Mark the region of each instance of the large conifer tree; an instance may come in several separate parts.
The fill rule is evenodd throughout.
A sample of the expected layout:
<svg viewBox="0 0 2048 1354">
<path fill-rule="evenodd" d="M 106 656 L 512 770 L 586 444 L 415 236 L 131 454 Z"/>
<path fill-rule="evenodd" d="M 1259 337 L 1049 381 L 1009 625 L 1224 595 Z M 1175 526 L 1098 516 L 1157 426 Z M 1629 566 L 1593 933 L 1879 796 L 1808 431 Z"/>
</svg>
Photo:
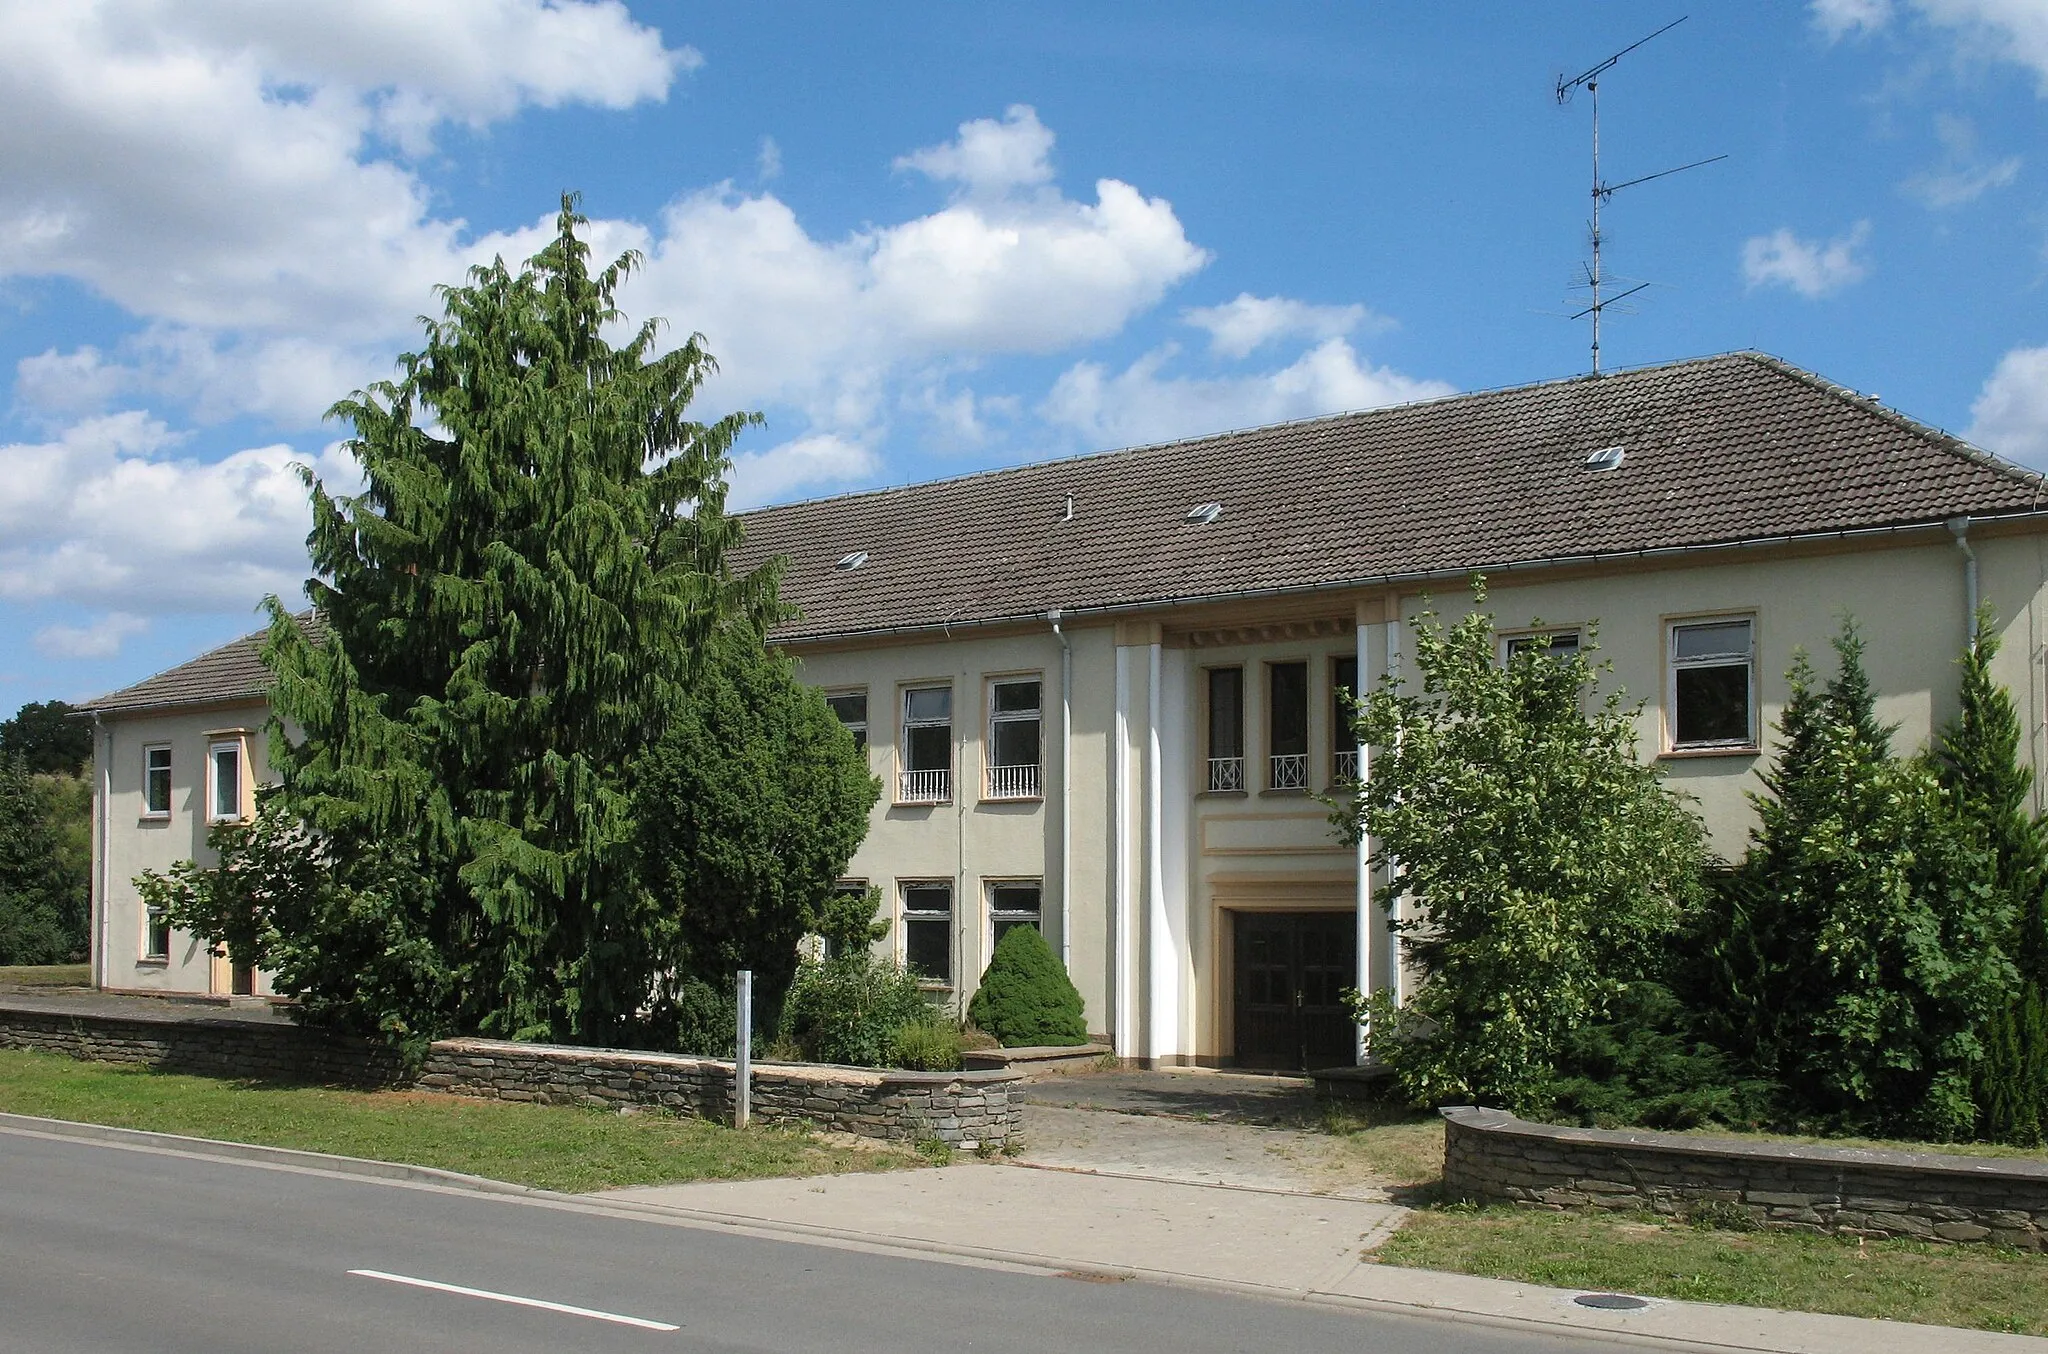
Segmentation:
<svg viewBox="0 0 2048 1354">
<path fill-rule="evenodd" d="M 452 972 L 449 1009 L 402 1013 L 397 1025 L 416 1038 L 443 1027 L 587 1041 L 628 1040 L 657 964 L 656 902 L 638 880 L 626 773 L 634 755 L 659 737 L 710 636 L 737 617 L 758 626 L 774 607 L 773 570 L 733 578 L 724 561 L 740 530 L 723 511 L 728 448 L 752 414 L 696 423 L 686 409 L 713 363 L 698 336 L 659 356 L 653 321 L 613 347 L 616 290 L 638 260 L 629 253 L 593 275 L 574 198 L 564 195 L 554 240 L 516 273 L 497 260 L 443 291 L 444 318 L 425 321 L 425 346 L 400 360 L 401 375 L 335 404 L 366 478 L 363 492 L 338 496 L 308 475 L 314 511 L 312 596 L 323 634 L 311 639 L 274 601 L 267 657 L 276 675 L 272 753 L 291 812 L 323 835 L 333 853 L 393 853 L 415 861 L 428 902 L 427 939 Z"/>
</svg>

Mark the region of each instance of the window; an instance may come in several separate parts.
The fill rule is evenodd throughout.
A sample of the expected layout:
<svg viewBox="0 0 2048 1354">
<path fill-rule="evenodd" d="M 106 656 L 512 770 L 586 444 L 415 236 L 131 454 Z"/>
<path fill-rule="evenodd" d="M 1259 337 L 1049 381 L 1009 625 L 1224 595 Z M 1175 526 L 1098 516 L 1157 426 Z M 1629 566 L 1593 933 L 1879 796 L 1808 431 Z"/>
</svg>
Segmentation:
<svg viewBox="0 0 2048 1354">
<path fill-rule="evenodd" d="M 171 926 L 165 911 L 158 907 L 150 907 L 146 910 L 143 958 L 149 960 L 168 960 L 171 944 Z"/>
<path fill-rule="evenodd" d="M 869 883 L 863 879 L 838 881 L 833 890 L 837 902 L 866 910 L 871 920 L 875 905 L 869 903 Z M 828 960 L 840 957 L 848 951 L 829 938 L 821 938 L 818 951 L 821 957 Z"/>
<path fill-rule="evenodd" d="M 1041 715 L 1042 682 L 1036 678 L 994 681 L 990 686 L 987 783 L 986 796 L 992 799 L 1037 798 L 1041 793 L 1042 726 Z"/>
<path fill-rule="evenodd" d="M 1210 792 L 1240 792 L 1244 790 L 1243 669 L 1234 667 L 1208 669 L 1208 764 L 1207 787 Z"/>
<path fill-rule="evenodd" d="M 166 745 L 145 748 L 144 789 L 144 815 L 152 817 L 167 817 L 171 810 L 172 791 L 171 770 L 171 748 Z"/>
<path fill-rule="evenodd" d="M 1306 662 L 1268 664 L 1269 762 L 1267 788 L 1271 790 L 1303 790 L 1307 788 L 1308 736 L 1308 683 Z"/>
<path fill-rule="evenodd" d="M 898 802 L 917 804 L 945 803 L 951 800 L 952 732 L 951 687 L 939 686 L 906 689 L 903 694 L 903 740 Z"/>
<path fill-rule="evenodd" d="M 1034 930 L 1041 930 L 1042 886 L 1039 880 L 994 882 L 988 885 L 991 953 L 1009 931 L 1019 926 L 1027 926 Z"/>
<path fill-rule="evenodd" d="M 1526 651 L 1537 650 L 1547 638 L 1547 653 L 1558 658 L 1568 658 L 1577 654 L 1581 646 L 1581 634 L 1577 629 L 1532 632 L 1508 636 L 1502 641 L 1503 659 L 1511 659 Z"/>
<path fill-rule="evenodd" d="M 1671 677 L 1668 696 L 1672 747 L 1678 749 L 1746 748 L 1756 744 L 1753 690 L 1753 621 L 1744 619 L 1674 623 L 1669 628 Z"/>
<path fill-rule="evenodd" d="M 867 724 L 867 693 L 864 689 L 859 691 L 831 692 L 826 693 L 826 701 L 833 713 L 852 735 L 857 748 L 864 750 L 868 747 Z"/>
<path fill-rule="evenodd" d="M 209 747 L 209 808 L 211 821 L 235 820 L 242 817 L 241 782 L 241 753 L 239 743 L 215 743 Z"/>
<path fill-rule="evenodd" d="M 1331 685 L 1332 697 L 1331 720 L 1331 778 L 1334 783 L 1355 782 L 1358 775 L 1357 747 L 1350 702 L 1357 695 L 1358 666 L 1356 656 L 1341 656 L 1331 659 Z"/>
<path fill-rule="evenodd" d="M 952 885 L 948 882 L 904 882 L 901 888 L 905 967 L 919 977 L 929 981 L 950 984 L 952 980 Z"/>
</svg>

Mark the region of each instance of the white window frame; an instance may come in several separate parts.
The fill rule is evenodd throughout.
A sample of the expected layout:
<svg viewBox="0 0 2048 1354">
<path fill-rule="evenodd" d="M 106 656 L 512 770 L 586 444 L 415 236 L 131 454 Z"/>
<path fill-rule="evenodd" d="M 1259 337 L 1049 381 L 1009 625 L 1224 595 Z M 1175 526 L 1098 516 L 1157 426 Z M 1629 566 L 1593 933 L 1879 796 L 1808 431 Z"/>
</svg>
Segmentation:
<svg viewBox="0 0 2048 1354">
<path fill-rule="evenodd" d="M 175 761 L 170 743 L 154 743 L 143 746 L 142 810 L 140 817 L 144 819 L 163 820 L 171 817 L 174 798 L 174 773 Z M 164 805 L 160 810 L 151 804 L 152 760 L 157 753 L 163 754 Z"/>
<path fill-rule="evenodd" d="M 1525 648 L 1531 647 L 1539 640 L 1547 638 L 1552 642 L 1547 653 L 1558 654 L 1557 642 L 1568 637 L 1571 645 L 1570 652 L 1582 652 L 1585 644 L 1585 626 L 1576 624 L 1551 626 L 1541 626 L 1504 633 L 1499 638 L 1499 661 L 1504 664 Z"/>
<path fill-rule="evenodd" d="M 897 955 L 899 962 L 909 970 L 909 938 L 913 924 L 928 924 L 939 920 L 942 914 L 932 909 L 909 909 L 908 896 L 911 889 L 945 889 L 948 902 L 943 916 L 947 935 L 947 976 L 939 979 L 922 973 L 915 975 L 922 985 L 950 990 L 955 986 L 959 969 L 958 916 L 958 898 L 954 880 L 947 878 L 903 878 L 897 880 L 896 906 L 898 942 Z"/>
<path fill-rule="evenodd" d="M 1036 800 L 1042 798 L 1043 780 L 1045 684 L 1042 673 L 1019 673 L 990 678 L 985 683 L 985 706 L 987 713 L 986 753 L 984 771 L 984 798 L 991 800 Z M 1039 730 L 1039 760 L 1029 765 L 999 766 L 994 762 L 997 728 L 1001 723 L 1035 723 Z M 1032 683 L 1038 687 L 1038 704 L 1028 713 L 1020 712 L 1002 713 L 998 711 L 996 695 L 998 688 Z"/>
<path fill-rule="evenodd" d="M 172 930 L 167 921 L 160 922 L 162 910 L 145 905 L 142 910 L 141 962 L 155 964 L 168 963 L 172 942 Z M 163 937 L 163 945 L 159 950 L 154 943 L 159 930 Z"/>
<path fill-rule="evenodd" d="M 229 739 L 210 742 L 207 753 L 205 790 L 208 823 L 242 821 L 246 816 L 242 807 L 246 791 L 247 759 L 244 746 L 240 740 Z M 232 754 L 235 766 L 234 803 L 230 811 L 223 811 L 220 798 L 219 763 L 223 754 Z"/>
<path fill-rule="evenodd" d="M 844 698 L 858 696 L 862 701 L 863 717 L 857 721 L 848 720 L 840 716 L 836 708 L 832 711 L 843 726 L 855 735 L 857 745 L 864 753 L 870 745 L 869 735 L 871 706 L 868 688 L 860 687 L 827 688 L 824 693 L 828 702 Z"/>
<path fill-rule="evenodd" d="M 918 682 L 901 686 L 898 705 L 899 733 L 897 752 L 896 803 L 906 805 L 939 805 L 951 803 L 953 798 L 953 777 L 956 762 L 954 689 L 950 682 Z M 947 731 L 947 765 L 943 768 L 913 769 L 909 766 L 912 729 L 944 727 Z M 912 696 L 925 691 L 944 691 L 947 695 L 947 717 L 942 721 L 928 718 L 912 719 L 911 710 Z"/>
<path fill-rule="evenodd" d="M 1202 720 L 1203 754 L 1206 766 L 1205 793 L 1241 795 L 1247 791 L 1246 775 L 1248 738 L 1248 665 L 1240 662 L 1213 665 L 1202 669 Z M 1216 673 L 1235 672 L 1237 679 L 1235 733 L 1236 755 L 1217 755 L 1214 738 L 1216 717 L 1214 694 Z"/>
<path fill-rule="evenodd" d="M 1707 753 L 1749 753 L 1759 749 L 1759 698 L 1757 672 L 1757 620 L 1754 611 L 1667 618 L 1664 623 L 1665 695 L 1664 715 L 1666 751 L 1676 754 Z M 1685 742 L 1678 741 L 1678 674 L 1684 669 L 1742 667 L 1746 672 L 1746 736 L 1742 741 L 1728 740 Z M 1688 628 L 1742 624 L 1748 630 L 1748 646 L 1746 654 L 1708 655 L 1682 659 L 1677 654 L 1679 633 Z"/>
<path fill-rule="evenodd" d="M 1339 666 L 1348 662 L 1353 668 L 1353 680 L 1349 688 L 1354 700 L 1362 699 L 1362 694 L 1357 688 L 1363 683 L 1358 674 L 1356 654 L 1332 654 L 1326 665 L 1329 683 L 1329 705 L 1331 717 L 1330 739 L 1331 747 L 1330 772 L 1332 788 L 1357 781 L 1358 753 L 1355 735 L 1339 707 L 1338 692 L 1347 688 L 1338 678 Z"/>
<path fill-rule="evenodd" d="M 995 877 L 983 879 L 982 965 L 984 972 L 998 942 L 995 930 L 997 922 L 1031 922 L 1044 936 L 1044 880 L 1038 877 Z M 1038 905 L 1033 909 L 998 909 L 994 903 L 997 889 L 1031 887 L 1037 891 Z"/>
<path fill-rule="evenodd" d="M 1264 794 L 1307 794 L 1310 784 L 1310 766 L 1313 756 L 1314 661 L 1304 657 L 1285 657 L 1265 661 L 1262 665 L 1264 730 L 1266 745 Z M 1280 668 L 1300 668 L 1302 689 L 1301 740 L 1304 751 L 1297 753 L 1281 753 L 1274 750 L 1279 740 L 1275 704 L 1278 685 L 1274 675 Z"/>
</svg>

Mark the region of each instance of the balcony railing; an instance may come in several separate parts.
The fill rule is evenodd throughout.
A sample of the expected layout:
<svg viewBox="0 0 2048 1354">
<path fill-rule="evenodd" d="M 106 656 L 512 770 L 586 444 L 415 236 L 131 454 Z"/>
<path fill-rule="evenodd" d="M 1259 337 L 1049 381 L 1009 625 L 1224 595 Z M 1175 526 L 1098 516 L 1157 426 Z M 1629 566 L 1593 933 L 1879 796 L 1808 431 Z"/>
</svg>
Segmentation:
<svg viewBox="0 0 2048 1354">
<path fill-rule="evenodd" d="M 1333 756 L 1332 773 L 1333 779 L 1338 782 L 1356 782 L 1358 774 L 1358 755 L 1355 748 L 1336 751 Z"/>
<path fill-rule="evenodd" d="M 1242 757 L 1210 757 L 1208 761 L 1208 776 L 1207 787 L 1210 792 L 1240 792 L 1244 790 L 1244 765 Z"/>
<path fill-rule="evenodd" d="M 990 799 L 1032 799 L 1041 797 L 1041 768 L 1035 764 L 1008 766 L 989 766 L 986 770 L 986 797 Z"/>
<path fill-rule="evenodd" d="M 1272 754 L 1269 759 L 1269 788 L 1273 790 L 1291 790 L 1306 789 L 1308 781 L 1308 758 L 1306 754 Z"/>
<path fill-rule="evenodd" d="M 898 802 L 908 804 L 932 804 L 945 803 L 951 800 L 950 768 L 933 770 L 906 770 L 899 773 Z"/>
</svg>

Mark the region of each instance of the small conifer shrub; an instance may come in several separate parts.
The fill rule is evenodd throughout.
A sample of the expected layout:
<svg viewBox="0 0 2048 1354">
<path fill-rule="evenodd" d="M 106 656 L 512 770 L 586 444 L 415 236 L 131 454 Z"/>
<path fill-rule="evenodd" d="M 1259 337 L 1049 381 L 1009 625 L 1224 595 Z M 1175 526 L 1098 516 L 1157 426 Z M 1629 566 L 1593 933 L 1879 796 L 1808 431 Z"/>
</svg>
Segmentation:
<svg viewBox="0 0 2048 1354">
<path fill-rule="evenodd" d="M 998 943 L 980 987 L 970 1003 L 969 1018 L 976 1027 L 997 1038 L 1004 1047 L 1080 1045 L 1088 1039 L 1082 1000 L 1057 957 L 1035 927 L 1021 924 L 1010 929 Z"/>
</svg>

